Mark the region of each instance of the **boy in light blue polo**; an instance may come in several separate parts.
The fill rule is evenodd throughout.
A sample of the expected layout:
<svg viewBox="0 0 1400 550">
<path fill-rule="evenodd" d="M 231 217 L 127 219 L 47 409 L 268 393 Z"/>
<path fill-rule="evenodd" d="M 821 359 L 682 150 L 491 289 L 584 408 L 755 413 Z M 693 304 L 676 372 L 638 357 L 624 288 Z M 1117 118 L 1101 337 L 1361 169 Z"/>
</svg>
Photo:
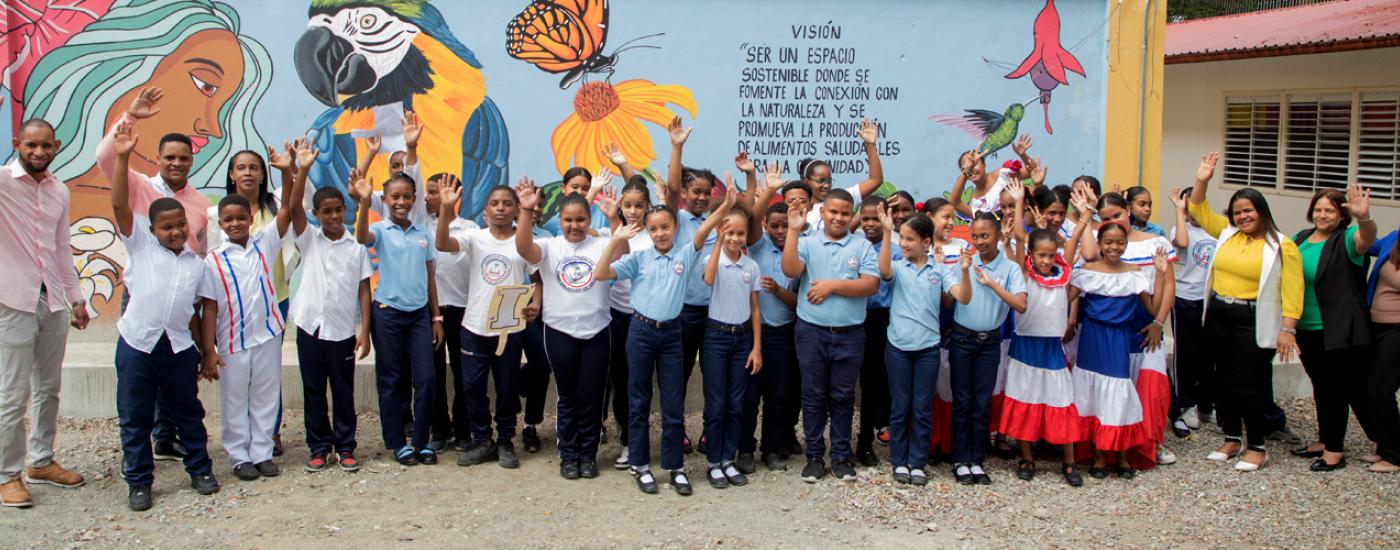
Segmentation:
<svg viewBox="0 0 1400 550">
<path fill-rule="evenodd" d="M 830 191 L 822 207 L 823 231 L 804 237 L 800 235 L 806 212 L 789 209 L 789 226 L 782 264 L 784 275 L 800 278 L 796 312 L 798 317 L 795 340 L 803 387 L 802 404 L 807 463 L 802 472 L 803 481 L 814 483 L 825 476 L 825 463 L 827 422 L 830 417 L 832 472 L 842 481 L 855 481 L 856 475 L 851 460 L 850 445 L 855 389 L 864 352 L 866 299 L 878 290 L 877 256 L 869 242 L 848 232 L 855 214 L 853 197 L 843 189 Z"/>
<path fill-rule="evenodd" d="M 762 461 L 770 471 L 787 470 L 786 462 L 790 447 L 797 444 L 793 429 L 797 421 L 800 402 L 799 373 L 793 345 L 797 280 L 784 275 L 781 268 L 783 246 L 786 242 L 788 204 L 777 203 L 760 212 L 762 228 L 766 230 L 749 248 L 749 256 L 759 265 L 762 291 L 759 295 L 762 325 L 761 330 L 762 356 L 765 368 L 750 378 L 745 391 L 740 432 L 739 453 L 735 463 L 742 472 L 752 473 L 755 451 L 762 451 Z M 760 401 L 763 405 L 763 420 L 761 440 L 755 439 Z M 758 205 L 766 204 L 767 196 L 759 198 Z"/>
</svg>

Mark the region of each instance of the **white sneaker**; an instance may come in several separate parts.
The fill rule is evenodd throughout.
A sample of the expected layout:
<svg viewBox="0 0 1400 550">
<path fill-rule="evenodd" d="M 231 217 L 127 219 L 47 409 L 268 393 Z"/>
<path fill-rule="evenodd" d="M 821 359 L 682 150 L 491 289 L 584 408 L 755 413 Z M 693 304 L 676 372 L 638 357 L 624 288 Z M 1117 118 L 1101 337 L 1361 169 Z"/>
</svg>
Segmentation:
<svg viewBox="0 0 1400 550">
<path fill-rule="evenodd" d="M 1201 424 L 1200 418 L 1196 407 L 1194 406 L 1183 411 L 1181 418 L 1188 428 L 1195 430 L 1200 428 Z"/>
<path fill-rule="evenodd" d="M 1216 415 L 1213 411 L 1211 412 L 1203 413 L 1199 413 L 1200 422 L 1202 425 L 1207 424 L 1216 424 Z"/>
<path fill-rule="evenodd" d="M 1157 449 L 1156 463 L 1163 465 L 1169 465 L 1177 462 L 1177 456 L 1170 450 L 1163 446 L 1159 446 Z"/>
<path fill-rule="evenodd" d="M 613 467 L 617 470 L 628 470 L 630 466 L 628 449 L 625 446 L 621 448 L 620 456 L 615 460 Z"/>
</svg>

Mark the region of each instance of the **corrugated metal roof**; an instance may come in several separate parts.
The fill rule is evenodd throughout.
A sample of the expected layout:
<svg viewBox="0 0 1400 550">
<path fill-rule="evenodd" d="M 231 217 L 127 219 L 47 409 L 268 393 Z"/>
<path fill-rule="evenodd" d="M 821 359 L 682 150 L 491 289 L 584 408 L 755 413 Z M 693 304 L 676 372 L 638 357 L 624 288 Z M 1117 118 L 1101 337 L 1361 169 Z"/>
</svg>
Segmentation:
<svg viewBox="0 0 1400 550">
<path fill-rule="evenodd" d="M 1400 0 L 1340 0 L 1331 2 L 1174 23 L 1167 26 L 1165 52 L 1167 64 L 1200 62 L 1255 57 L 1290 55 L 1400 46 Z"/>
</svg>

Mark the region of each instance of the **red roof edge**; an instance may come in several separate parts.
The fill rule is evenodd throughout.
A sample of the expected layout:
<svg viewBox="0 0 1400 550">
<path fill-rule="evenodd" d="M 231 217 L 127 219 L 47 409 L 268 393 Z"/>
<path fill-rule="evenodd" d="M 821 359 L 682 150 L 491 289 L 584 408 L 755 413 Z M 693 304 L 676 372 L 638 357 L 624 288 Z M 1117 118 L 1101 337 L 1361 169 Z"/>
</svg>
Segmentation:
<svg viewBox="0 0 1400 550">
<path fill-rule="evenodd" d="M 1309 43 L 1257 48 L 1225 50 L 1209 52 L 1197 52 L 1165 56 L 1164 64 L 1168 65 L 1220 61 L 1296 55 L 1330 53 L 1392 47 L 1400 47 L 1400 33 L 1390 35 L 1374 36 L 1320 43 Z"/>
</svg>

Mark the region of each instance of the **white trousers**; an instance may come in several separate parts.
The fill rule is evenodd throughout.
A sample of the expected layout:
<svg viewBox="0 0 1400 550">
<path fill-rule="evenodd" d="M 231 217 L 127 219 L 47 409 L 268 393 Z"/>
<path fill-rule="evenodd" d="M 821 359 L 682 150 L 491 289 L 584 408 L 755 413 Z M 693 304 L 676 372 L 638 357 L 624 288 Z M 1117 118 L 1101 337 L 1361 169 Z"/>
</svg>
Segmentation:
<svg viewBox="0 0 1400 550">
<path fill-rule="evenodd" d="M 220 397 L 221 441 L 229 457 L 231 467 L 246 462 L 255 464 L 272 459 L 273 437 L 280 399 L 280 386 L 282 339 L 278 337 L 241 352 L 222 356 L 224 367 L 219 374 Z"/>
<path fill-rule="evenodd" d="M 34 313 L 25 312 L 0 305 L 0 483 L 6 483 L 20 476 L 27 456 L 30 466 L 45 467 L 52 460 L 58 410 L 62 363 L 68 330 L 68 315 L 66 311 L 49 312 L 46 293 L 41 293 Z M 26 407 L 30 421 L 27 443 L 25 420 Z"/>
</svg>

